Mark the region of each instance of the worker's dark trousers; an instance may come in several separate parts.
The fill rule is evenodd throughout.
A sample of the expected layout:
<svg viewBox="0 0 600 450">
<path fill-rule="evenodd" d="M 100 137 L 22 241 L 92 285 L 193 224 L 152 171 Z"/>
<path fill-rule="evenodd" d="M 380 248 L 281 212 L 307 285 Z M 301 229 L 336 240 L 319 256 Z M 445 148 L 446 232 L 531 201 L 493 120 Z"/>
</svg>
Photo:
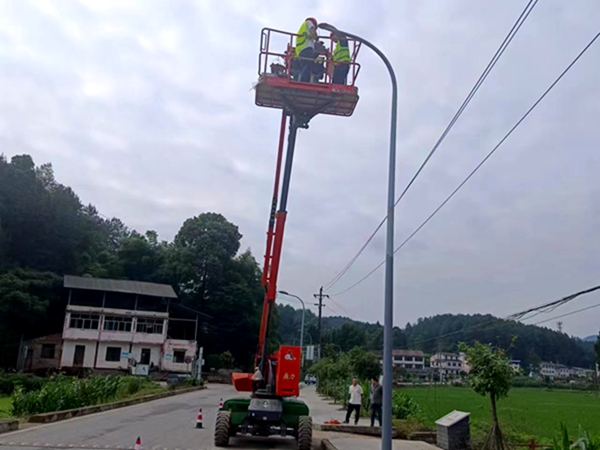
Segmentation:
<svg viewBox="0 0 600 450">
<path fill-rule="evenodd" d="M 346 416 L 345 422 L 348 423 L 351 417 L 353 411 L 357 412 L 356 413 L 355 418 L 355 424 L 357 424 L 360 416 L 360 411 L 361 405 L 359 404 L 349 404 Z"/>
<path fill-rule="evenodd" d="M 371 407 L 371 427 L 373 427 L 375 422 L 376 418 L 378 422 L 380 427 L 382 426 L 382 405 L 380 404 L 372 404 Z"/>
<path fill-rule="evenodd" d="M 298 60 L 300 64 L 300 73 L 298 81 L 305 82 L 310 82 L 311 75 L 313 70 L 314 58 L 314 48 L 305 48 L 300 52 L 299 57 L 304 58 L 311 58 L 311 60 L 303 59 Z"/>
<path fill-rule="evenodd" d="M 336 65 L 333 72 L 332 81 L 333 84 L 345 85 L 347 81 L 347 77 L 349 70 L 349 64 L 342 64 L 340 65 Z"/>
</svg>

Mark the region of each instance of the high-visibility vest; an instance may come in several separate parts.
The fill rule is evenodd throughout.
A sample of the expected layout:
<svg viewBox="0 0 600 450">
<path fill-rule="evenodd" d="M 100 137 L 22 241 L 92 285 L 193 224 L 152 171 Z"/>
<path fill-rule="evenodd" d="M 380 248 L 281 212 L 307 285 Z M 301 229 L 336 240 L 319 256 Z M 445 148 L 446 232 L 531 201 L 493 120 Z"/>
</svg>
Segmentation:
<svg viewBox="0 0 600 450">
<path fill-rule="evenodd" d="M 348 46 L 342 46 L 339 41 L 338 41 L 335 46 L 333 54 L 333 61 L 336 62 L 348 63 L 351 62 L 350 54 Z"/>
<path fill-rule="evenodd" d="M 310 36 L 307 27 L 307 21 L 304 21 L 301 26 L 297 34 L 296 38 L 295 55 L 299 56 L 300 52 L 305 48 L 308 40 Z"/>
</svg>

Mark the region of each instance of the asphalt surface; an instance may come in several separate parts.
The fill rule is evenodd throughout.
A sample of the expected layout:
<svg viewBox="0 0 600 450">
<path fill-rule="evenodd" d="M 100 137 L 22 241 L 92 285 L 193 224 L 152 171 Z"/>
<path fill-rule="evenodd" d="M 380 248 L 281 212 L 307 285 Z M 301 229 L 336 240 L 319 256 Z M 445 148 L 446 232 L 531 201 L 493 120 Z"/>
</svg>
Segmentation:
<svg viewBox="0 0 600 450">
<path fill-rule="evenodd" d="M 132 449 L 138 436 L 140 436 L 143 450 L 213 450 L 213 428 L 220 399 L 238 395 L 231 386 L 211 384 L 208 389 L 105 412 L 25 429 L 10 433 L 0 435 L 0 450 L 73 449 Z M 280 438 L 273 436 L 267 438 L 239 437 L 230 438 L 230 448 L 254 450 L 263 449 L 296 449 L 296 441 L 292 438 Z M 203 412 L 203 429 L 196 429 L 196 423 L 199 407 Z"/>
</svg>

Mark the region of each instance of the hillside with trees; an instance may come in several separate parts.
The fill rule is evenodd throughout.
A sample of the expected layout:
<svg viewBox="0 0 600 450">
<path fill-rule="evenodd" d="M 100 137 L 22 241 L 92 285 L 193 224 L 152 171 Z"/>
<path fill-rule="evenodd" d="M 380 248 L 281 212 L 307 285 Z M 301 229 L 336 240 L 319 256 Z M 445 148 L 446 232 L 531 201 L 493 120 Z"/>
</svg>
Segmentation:
<svg viewBox="0 0 600 450">
<path fill-rule="evenodd" d="M 549 361 L 575 367 L 592 368 L 594 359 L 594 343 L 585 341 L 551 329 L 500 319 L 490 315 L 445 314 L 420 319 L 414 324 L 407 324 L 403 329 L 396 327 L 394 331 L 394 347 L 401 349 L 419 349 L 430 355 L 437 352 L 456 352 L 459 344 L 463 342 L 470 344 L 477 341 L 506 349 L 510 358 L 521 360 L 525 367 L 536 366 L 542 361 Z M 323 322 L 323 343 L 335 345 L 345 352 L 358 345 L 372 351 L 380 351 L 383 343 L 383 330 L 382 325 L 359 322 L 347 318 L 335 317 L 324 317 Z M 296 310 L 290 306 L 279 307 L 281 318 L 280 338 L 283 343 L 298 343 L 302 310 Z M 312 312 L 306 311 L 305 336 L 310 333 L 310 338 L 305 337 L 305 343 L 318 340 L 317 325 L 317 317 Z"/>
</svg>

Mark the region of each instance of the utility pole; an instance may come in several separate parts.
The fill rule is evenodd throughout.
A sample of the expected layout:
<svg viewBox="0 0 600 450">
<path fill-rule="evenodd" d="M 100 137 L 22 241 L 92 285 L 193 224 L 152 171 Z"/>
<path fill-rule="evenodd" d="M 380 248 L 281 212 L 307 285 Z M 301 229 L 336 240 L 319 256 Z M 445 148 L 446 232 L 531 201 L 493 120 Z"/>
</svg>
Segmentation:
<svg viewBox="0 0 600 450">
<path fill-rule="evenodd" d="M 558 321 L 557 323 L 558 331 L 562 333 L 563 322 L 562 321 Z"/>
<path fill-rule="evenodd" d="M 329 295 L 323 293 L 323 287 L 321 286 L 318 294 L 314 294 L 312 295 L 320 301 L 314 305 L 318 307 L 318 358 L 319 360 L 321 355 L 322 341 L 322 307 L 324 306 L 322 302 L 324 297 L 329 299 Z"/>
</svg>

